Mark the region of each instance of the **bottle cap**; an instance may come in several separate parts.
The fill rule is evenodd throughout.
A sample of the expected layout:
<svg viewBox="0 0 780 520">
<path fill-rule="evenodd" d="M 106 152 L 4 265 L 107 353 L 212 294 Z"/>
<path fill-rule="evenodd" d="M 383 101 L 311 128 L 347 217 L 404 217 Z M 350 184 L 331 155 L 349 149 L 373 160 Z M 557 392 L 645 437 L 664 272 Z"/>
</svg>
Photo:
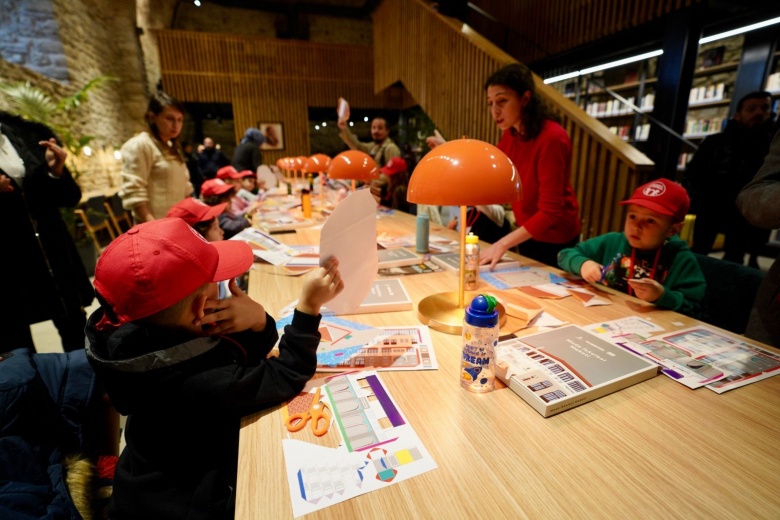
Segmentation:
<svg viewBox="0 0 780 520">
<path fill-rule="evenodd" d="M 466 308 L 465 319 L 467 324 L 480 327 L 492 327 L 498 324 L 499 315 L 496 308 L 497 304 L 496 298 L 490 295 L 484 295 L 480 294 L 473 299 L 470 305 Z"/>
<path fill-rule="evenodd" d="M 466 237 L 466 243 L 469 244 L 477 244 L 479 240 L 479 237 L 470 232 Z"/>
</svg>

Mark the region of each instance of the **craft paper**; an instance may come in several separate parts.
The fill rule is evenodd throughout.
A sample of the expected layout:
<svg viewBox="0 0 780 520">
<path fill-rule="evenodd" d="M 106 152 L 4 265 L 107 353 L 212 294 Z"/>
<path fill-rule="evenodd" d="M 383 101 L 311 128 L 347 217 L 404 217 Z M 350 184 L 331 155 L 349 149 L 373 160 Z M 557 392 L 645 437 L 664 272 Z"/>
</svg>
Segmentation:
<svg viewBox="0 0 780 520">
<path fill-rule="evenodd" d="M 349 120 L 350 116 L 350 108 L 348 103 L 346 99 L 340 96 L 337 103 L 337 113 L 339 121 L 345 121 Z"/>
<path fill-rule="evenodd" d="M 342 443 L 336 448 L 303 441 L 307 437 L 292 433 L 282 441 L 293 513 L 295 518 L 372 491 L 379 490 L 437 468 L 436 464 L 376 372 L 362 372 L 334 376 L 325 386 L 334 419 L 331 429 L 341 433 Z"/>
<path fill-rule="evenodd" d="M 376 203 L 369 190 L 358 190 L 338 204 L 323 226 L 320 241 L 320 266 L 329 258 L 336 257 L 339 261 L 339 268 L 344 285 L 343 291 L 328 303 L 328 308 L 337 314 L 348 314 L 359 306 L 370 290 L 371 284 L 376 275 L 378 261 L 376 251 L 377 236 L 376 231 Z"/>
</svg>

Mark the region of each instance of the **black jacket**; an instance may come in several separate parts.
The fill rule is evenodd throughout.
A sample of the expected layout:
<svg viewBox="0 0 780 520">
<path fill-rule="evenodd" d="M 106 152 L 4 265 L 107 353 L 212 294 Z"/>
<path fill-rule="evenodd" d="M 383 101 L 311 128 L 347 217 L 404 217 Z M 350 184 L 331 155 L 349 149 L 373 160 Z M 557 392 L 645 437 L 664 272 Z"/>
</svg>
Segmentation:
<svg viewBox="0 0 780 520">
<path fill-rule="evenodd" d="M 233 518 L 240 418 L 244 415 L 280 403 L 296 395 L 315 372 L 320 317 L 296 312 L 279 345 L 279 357 L 266 359 L 278 338 L 274 321 L 269 315 L 266 330 L 260 334 L 248 331 L 221 337 L 193 337 L 181 331 L 144 327 L 134 323 L 126 324 L 111 332 L 97 331 L 95 325 L 104 313 L 100 308 L 89 318 L 87 356 L 117 410 L 128 417 L 125 434 L 127 444 L 117 464 L 110 514 L 112 518 L 183 518 L 192 519 Z"/>
<path fill-rule="evenodd" d="M 262 163 L 262 154 L 259 148 L 259 144 L 252 141 L 248 141 L 238 145 L 233 153 L 232 165 L 236 170 L 240 172 L 245 170 L 249 170 L 256 173 L 258 168 Z"/>
<path fill-rule="evenodd" d="M 72 208 L 80 202 L 81 190 L 66 168 L 61 178 L 50 177 L 44 154 L 45 149 L 37 143 L 54 136 L 50 129 L 42 125 L 26 121 L 0 111 L 0 123 L 2 130 L 17 151 L 25 166 L 25 175 L 22 187 L 12 181 L 14 191 L 0 193 L 0 220 L 2 224 L 2 242 L 7 248 L 3 260 L 6 281 L 0 285 L 0 328 L 6 323 L 22 320 L 29 324 L 65 315 L 67 310 L 89 305 L 94 295 L 92 287 L 70 232 L 61 215 L 60 208 Z"/>
</svg>

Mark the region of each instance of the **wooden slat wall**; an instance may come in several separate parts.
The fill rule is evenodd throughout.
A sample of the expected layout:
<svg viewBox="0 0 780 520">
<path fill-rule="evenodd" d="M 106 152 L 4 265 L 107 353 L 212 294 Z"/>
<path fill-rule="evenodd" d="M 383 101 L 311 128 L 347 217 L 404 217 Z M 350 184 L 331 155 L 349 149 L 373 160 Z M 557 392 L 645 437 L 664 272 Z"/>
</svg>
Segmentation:
<svg viewBox="0 0 780 520">
<path fill-rule="evenodd" d="M 392 88 L 374 94 L 373 71 L 373 53 L 370 47 L 320 44 L 186 31 L 163 30 L 155 32 L 159 43 L 162 80 L 165 90 L 185 102 L 232 103 L 237 142 L 245 129 L 259 122 L 281 122 L 284 126 L 285 151 L 264 152 L 264 159 L 272 165 L 279 157 L 310 155 L 308 107 L 333 107 L 334 113 L 338 97 L 344 96 L 354 108 L 377 108 L 400 109 L 416 104 L 402 89 Z"/>
<path fill-rule="evenodd" d="M 492 15 L 514 31 L 515 35 L 510 35 L 507 46 L 518 61 L 531 62 L 549 55 L 568 50 L 599 39 L 658 19 L 672 13 L 703 2 L 703 0 L 488 0 L 472 0 L 473 4 Z M 469 21 L 480 30 L 485 30 L 489 25 L 482 25 L 478 16 L 470 16 Z"/>
<path fill-rule="evenodd" d="M 438 14 L 420 0 L 386 0 L 374 11 L 374 36 L 376 61 L 374 90 L 378 92 L 400 80 L 446 138 L 470 137 L 496 143 L 501 135 L 487 112 L 483 82 L 494 71 L 504 65 L 516 61 L 484 38 L 456 21 Z M 653 168 L 652 161 L 611 133 L 608 128 L 536 77 L 537 91 L 561 116 L 573 143 L 572 181 L 580 203 L 585 238 L 622 228 L 622 209 L 616 203 L 627 198 L 638 185 L 646 181 Z M 550 12 L 537 9 L 533 16 L 549 16 Z"/>
</svg>

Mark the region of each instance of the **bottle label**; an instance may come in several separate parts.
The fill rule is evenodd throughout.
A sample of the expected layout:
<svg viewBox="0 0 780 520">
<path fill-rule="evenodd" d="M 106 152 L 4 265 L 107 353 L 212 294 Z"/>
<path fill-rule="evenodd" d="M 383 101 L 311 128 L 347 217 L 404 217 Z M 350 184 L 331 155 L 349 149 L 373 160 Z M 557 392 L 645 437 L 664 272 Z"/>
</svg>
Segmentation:
<svg viewBox="0 0 780 520">
<path fill-rule="evenodd" d="M 478 285 L 479 273 L 479 246 L 474 244 L 467 244 L 465 251 L 465 265 L 464 274 L 465 290 L 476 290 Z"/>
<path fill-rule="evenodd" d="M 491 329 L 474 329 L 464 325 L 463 344 L 461 367 L 461 385 L 472 392 L 487 392 L 493 390 L 495 386 L 494 351 L 497 340 L 496 334 Z"/>
</svg>

